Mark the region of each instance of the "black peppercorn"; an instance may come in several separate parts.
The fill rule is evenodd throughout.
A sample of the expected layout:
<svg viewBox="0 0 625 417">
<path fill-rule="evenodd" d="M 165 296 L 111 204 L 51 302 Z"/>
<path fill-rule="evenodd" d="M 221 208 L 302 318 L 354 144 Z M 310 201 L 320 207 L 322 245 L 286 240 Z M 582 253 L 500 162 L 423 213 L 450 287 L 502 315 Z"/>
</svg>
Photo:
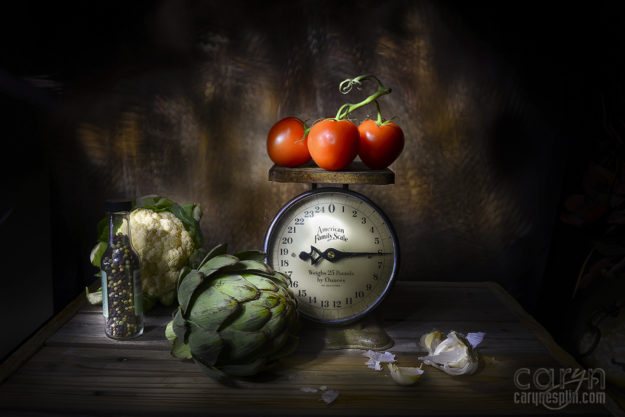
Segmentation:
<svg viewBox="0 0 625 417">
<path fill-rule="evenodd" d="M 109 226 L 110 230 L 108 246 L 103 255 L 101 265 L 103 297 L 103 314 L 105 318 L 105 332 L 109 337 L 117 339 L 126 339 L 138 336 L 143 333 L 143 316 L 142 307 L 140 269 L 139 258 L 132 246 L 130 238 L 129 217 L 127 210 L 120 210 L 120 206 L 114 206 L 115 211 L 109 211 Z"/>
</svg>

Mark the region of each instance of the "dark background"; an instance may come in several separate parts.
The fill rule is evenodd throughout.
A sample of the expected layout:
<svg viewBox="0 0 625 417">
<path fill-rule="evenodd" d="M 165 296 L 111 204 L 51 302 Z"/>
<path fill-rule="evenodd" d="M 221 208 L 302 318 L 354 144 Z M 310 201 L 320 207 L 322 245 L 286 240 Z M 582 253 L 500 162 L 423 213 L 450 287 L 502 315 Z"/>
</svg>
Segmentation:
<svg viewBox="0 0 625 417">
<path fill-rule="evenodd" d="M 333 114 L 345 100 L 336 89 L 342 79 L 373 72 L 394 92 L 381 100 L 383 114 L 401 125 L 408 140 L 403 154 L 391 167 L 396 174 L 396 185 L 352 187 L 378 203 L 390 217 L 399 233 L 403 259 L 399 280 L 498 281 L 563 344 L 569 343 L 564 332 L 574 322 L 572 298 L 579 272 L 596 234 L 560 221 L 567 195 L 580 192 L 588 164 L 621 139 L 624 91 L 623 15 L 617 2 L 543 4 L 538 2 L 290 1 L 257 2 L 165 1 L 151 2 L 44 3 L 25 1 L 6 5 L 0 19 L 0 104 L 3 116 L 1 163 L 0 249 L 2 264 L 0 303 L 3 317 L 24 317 L 10 323 L 0 351 L 3 357 L 55 312 L 60 310 L 92 281 L 95 271 L 88 258 L 107 196 L 159 193 L 183 202 L 198 201 L 205 211 L 201 224 L 208 247 L 226 241 L 233 250 L 261 248 L 266 229 L 279 207 L 307 188 L 303 185 L 269 183 L 266 179 L 270 163 L 263 146 L 268 129 L 279 119 L 292 114 L 311 121 Z M 365 111 L 354 116 L 362 121 Z"/>
</svg>

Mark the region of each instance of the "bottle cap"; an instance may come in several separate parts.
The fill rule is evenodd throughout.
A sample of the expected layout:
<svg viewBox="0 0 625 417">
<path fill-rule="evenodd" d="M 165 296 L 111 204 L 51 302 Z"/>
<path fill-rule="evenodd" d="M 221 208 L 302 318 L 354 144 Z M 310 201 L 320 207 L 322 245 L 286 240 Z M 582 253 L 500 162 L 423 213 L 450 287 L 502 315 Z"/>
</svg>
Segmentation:
<svg viewBox="0 0 625 417">
<path fill-rule="evenodd" d="M 132 207 L 132 202 L 129 200 L 107 200 L 105 203 L 105 211 L 110 212 L 126 212 L 131 211 Z"/>
</svg>

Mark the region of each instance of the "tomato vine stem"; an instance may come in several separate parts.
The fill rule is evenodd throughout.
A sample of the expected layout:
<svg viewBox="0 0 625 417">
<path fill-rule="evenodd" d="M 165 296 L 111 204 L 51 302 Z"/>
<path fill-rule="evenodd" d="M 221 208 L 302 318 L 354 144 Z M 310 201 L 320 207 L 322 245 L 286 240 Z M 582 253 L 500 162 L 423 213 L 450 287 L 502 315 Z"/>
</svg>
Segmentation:
<svg viewBox="0 0 625 417">
<path fill-rule="evenodd" d="M 376 124 L 377 126 L 381 126 L 384 122 L 385 123 L 382 118 L 379 104 L 377 100 L 375 100 L 375 102 L 377 113 L 377 119 Z"/>
<path fill-rule="evenodd" d="M 355 85 L 358 89 L 362 81 L 373 78 L 377 83 L 377 91 L 359 103 L 347 103 L 341 106 L 338 111 L 334 120 L 338 121 L 346 118 L 346 116 L 357 109 L 369 104 L 375 102 L 378 113 L 378 124 L 383 124 L 381 117 L 379 106 L 377 99 L 382 96 L 390 93 L 392 89 L 384 87 L 378 78 L 371 74 L 365 74 L 351 79 L 347 79 L 341 82 L 339 86 L 339 90 L 342 94 L 346 94 L 350 92 Z"/>
</svg>

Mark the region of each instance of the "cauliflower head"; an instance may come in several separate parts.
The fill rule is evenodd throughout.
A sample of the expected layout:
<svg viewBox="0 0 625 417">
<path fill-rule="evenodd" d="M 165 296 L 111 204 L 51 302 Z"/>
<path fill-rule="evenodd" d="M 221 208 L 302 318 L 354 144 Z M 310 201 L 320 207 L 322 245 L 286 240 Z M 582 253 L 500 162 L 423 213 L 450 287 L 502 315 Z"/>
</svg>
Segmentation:
<svg viewBox="0 0 625 417">
<path fill-rule="evenodd" d="M 193 239 L 179 218 L 168 211 L 156 212 L 150 209 L 140 208 L 130 212 L 130 226 L 132 243 L 140 258 L 141 264 L 141 272 L 143 291 L 147 295 L 158 298 L 164 304 L 171 304 L 174 300 L 176 284 L 179 273 L 194 251 L 195 247 Z"/>
</svg>

